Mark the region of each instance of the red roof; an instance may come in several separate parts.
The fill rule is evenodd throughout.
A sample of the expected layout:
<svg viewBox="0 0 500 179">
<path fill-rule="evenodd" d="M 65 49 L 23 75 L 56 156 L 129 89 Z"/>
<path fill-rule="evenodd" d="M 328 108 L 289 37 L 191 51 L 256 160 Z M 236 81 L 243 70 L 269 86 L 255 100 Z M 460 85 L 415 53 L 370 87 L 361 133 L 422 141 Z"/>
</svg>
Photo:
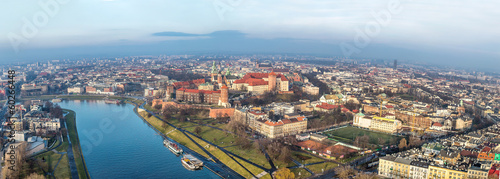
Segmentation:
<svg viewBox="0 0 500 179">
<path fill-rule="evenodd" d="M 221 93 L 221 91 L 220 90 L 216 91 L 206 90 L 190 89 L 181 88 L 176 91 L 184 91 L 186 93 L 199 93 L 208 94 L 217 93 Z"/>
<path fill-rule="evenodd" d="M 316 107 L 328 110 L 331 110 L 339 107 L 338 105 L 334 105 L 326 103 L 322 103 L 322 104 L 316 106 Z"/>
<path fill-rule="evenodd" d="M 438 123 L 439 122 L 435 122 L 434 124 L 433 122 L 433 126 L 442 127 L 442 124 Z"/>
<path fill-rule="evenodd" d="M 276 122 L 266 121 L 265 124 L 272 126 L 282 125 L 285 124 L 281 121 Z"/>
<path fill-rule="evenodd" d="M 264 115 L 266 114 L 260 111 L 252 111 L 254 110 L 248 112 L 251 113 L 255 115 Z"/>
<path fill-rule="evenodd" d="M 232 83 L 237 83 L 235 84 L 242 83 L 246 83 L 250 84 L 253 81 L 259 80 L 259 81 L 264 79 L 262 78 L 268 78 L 269 75 L 273 75 L 273 74 L 282 81 L 288 81 L 288 80 L 284 75 L 280 74 L 277 75 L 273 72 L 270 73 L 248 73 L 241 79 L 236 80 Z M 262 85 L 267 85 L 267 83 L 265 84 L 262 82 L 258 82 L 258 84 L 251 85 L 251 86 Z"/>
<path fill-rule="evenodd" d="M 308 141 L 304 141 L 297 143 L 297 146 L 305 148 L 309 150 L 317 150 L 323 148 L 325 148 L 325 145 L 321 144 L 321 143 L 310 140 L 306 140 Z"/>
<path fill-rule="evenodd" d="M 483 152 L 490 152 L 491 150 L 491 148 L 486 146 L 487 147 L 485 147 L 480 151 Z"/>
<path fill-rule="evenodd" d="M 195 80 L 189 81 L 177 82 L 173 83 L 173 86 L 177 88 L 179 87 L 188 86 L 191 84 L 199 85 L 200 84 L 205 83 L 205 79 L 197 79 Z"/>
</svg>

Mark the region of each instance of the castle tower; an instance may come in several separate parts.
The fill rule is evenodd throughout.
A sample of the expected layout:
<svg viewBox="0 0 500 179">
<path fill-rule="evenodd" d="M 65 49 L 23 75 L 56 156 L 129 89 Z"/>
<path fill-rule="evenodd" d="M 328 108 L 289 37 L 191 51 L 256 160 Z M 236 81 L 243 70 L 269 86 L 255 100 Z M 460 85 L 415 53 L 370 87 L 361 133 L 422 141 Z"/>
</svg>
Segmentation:
<svg viewBox="0 0 500 179">
<path fill-rule="evenodd" d="M 217 77 L 217 82 L 220 88 L 222 85 L 222 81 L 223 83 L 222 79 L 222 75 L 219 73 Z"/>
<path fill-rule="evenodd" d="M 225 85 L 224 84 L 221 88 L 221 95 L 219 101 L 219 106 L 229 107 L 231 106 L 229 102 L 228 104 L 228 87 Z"/>
<path fill-rule="evenodd" d="M 169 100 L 174 96 L 172 96 L 173 94 L 174 92 L 175 94 L 174 87 L 175 86 L 169 85 L 168 84 L 166 91 L 166 98 L 164 99 Z"/>
<path fill-rule="evenodd" d="M 277 75 L 272 71 L 273 72 L 269 73 L 268 80 L 268 91 L 275 91 L 276 89 L 276 81 Z"/>
</svg>

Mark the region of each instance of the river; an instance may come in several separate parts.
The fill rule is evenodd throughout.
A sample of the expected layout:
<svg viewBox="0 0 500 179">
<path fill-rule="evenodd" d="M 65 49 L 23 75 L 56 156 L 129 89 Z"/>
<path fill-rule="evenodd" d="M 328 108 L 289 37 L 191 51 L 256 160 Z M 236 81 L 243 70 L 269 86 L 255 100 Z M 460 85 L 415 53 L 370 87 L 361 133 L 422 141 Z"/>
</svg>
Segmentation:
<svg viewBox="0 0 500 179">
<path fill-rule="evenodd" d="M 85 161 L 90 174 L 91 178 L 193 178 L 220 178 L 209 170 L 205 168 L 201 170 L 194 171 L 190 171 L 184 168 L 180 162 L 180 158 L 171 153 L 163 144 L 163 138 L 160 136 L 133 112 L 134 105 L 127 104 L 107 104 L 99 100 L 66 100 L 58 104 L 63 108 L 70 109 L 76 112 L 76 121 L 78 133 Z"/>
</svg>

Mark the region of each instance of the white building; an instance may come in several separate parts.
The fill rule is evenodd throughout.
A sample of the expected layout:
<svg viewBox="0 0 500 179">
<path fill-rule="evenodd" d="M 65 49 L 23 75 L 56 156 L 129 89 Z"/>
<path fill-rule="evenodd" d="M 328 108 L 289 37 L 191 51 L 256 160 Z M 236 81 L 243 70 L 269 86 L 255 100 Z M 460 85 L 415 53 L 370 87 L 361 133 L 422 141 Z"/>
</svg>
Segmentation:
<svg viewBox="0 0 500 179">
<path fill-rule="evenodd" d="M 429 164 L 424 162 L 416 161 L 412 161 L 410 164 L 410 173 L 409 178 L 412 179 L 418 179 L 427 178 L 428 168 Z"/>
<path fill-rule="evenodd" d="M 76 93 L 76 94 L 80 94 L 84 93 L 84 88 L 82 87 L 70 87 L 72 88 L 68 88 L 67 91 L 69 94 Z"/>
<path fill-rule="evenodd" d="M 372 121 L 370 117 L 366 117 L 363 113 L 360 112 L 355 115 L 354 114 L 353 125 L 355 126 L 368 129 L 371 125 L 371 121 Z"/>
</svg>

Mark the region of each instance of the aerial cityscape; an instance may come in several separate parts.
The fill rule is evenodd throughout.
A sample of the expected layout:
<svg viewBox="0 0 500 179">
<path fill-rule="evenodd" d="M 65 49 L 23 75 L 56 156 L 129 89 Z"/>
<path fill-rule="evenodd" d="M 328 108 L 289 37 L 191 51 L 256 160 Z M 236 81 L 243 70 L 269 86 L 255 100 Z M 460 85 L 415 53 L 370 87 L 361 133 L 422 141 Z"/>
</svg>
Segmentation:
<svg viewBox="0 0 500 179">
<path fill-rule="evenodd" d="M 5 2 L 0 18 L 8 27 L 0 30 L 4 35 L 0 40 L 1 167 L 0 178 L 38 179 L 43 178 L 183 178 L 344 179 L 481 179 L 500 178 L 500 43 L 500 24 L 498 20 L 500 3 L 495 1 L 479 2 L 378 0 L 346 1 L 306 0 L 262 2 L 237 0 L 145 2 L 118 0 L 97 0 L 83 1 L 43 0 L 30 2 L 22 0 Z"/>
</svg>

